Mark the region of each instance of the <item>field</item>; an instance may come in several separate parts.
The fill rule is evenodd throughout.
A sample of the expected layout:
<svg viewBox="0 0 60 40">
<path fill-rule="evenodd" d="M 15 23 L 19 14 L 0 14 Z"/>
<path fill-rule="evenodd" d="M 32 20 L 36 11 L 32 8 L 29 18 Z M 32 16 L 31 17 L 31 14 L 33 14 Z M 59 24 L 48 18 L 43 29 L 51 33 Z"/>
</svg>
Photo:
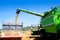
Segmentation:
<svg viewBox="0 0 60 40">
<path fill-rule="evenodd" d="M 31 37 L 31 31 L 23 31 L 23 36 L 22 40 L 33 40 L 35 38 L 29 38 L 30 35 Z"/>
<path fill-rule="evenodd" d="M 31 35 L 32 37 L 31 32 L 32 31 L 23 31 L 23 36 L 22 40 L 34 40 L 34 38 L 29 38 Z"/>
</svg>

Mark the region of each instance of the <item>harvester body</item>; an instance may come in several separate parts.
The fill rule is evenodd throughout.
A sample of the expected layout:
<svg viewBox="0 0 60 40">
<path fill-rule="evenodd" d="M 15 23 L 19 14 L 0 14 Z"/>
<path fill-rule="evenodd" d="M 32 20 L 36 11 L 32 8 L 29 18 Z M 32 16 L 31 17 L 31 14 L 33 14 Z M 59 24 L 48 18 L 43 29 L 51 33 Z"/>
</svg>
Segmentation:
<svg viewBox="0 0 60 40">
<path fill-rule="evenodd" d="M 60 6 L 59 6 L 52 8 L 50 11 L 44 12 L 44 15 L 37 14 L 34 12 L 32 12 L 25 10 L 18 9 L 17 12 L 18 15 L 20 13 L 18 12 L 23 12 L 34 15 L 40 17 L 41 17 L 41 19 L 40 24 L 43 29 L 45 29 L 46 32 L 51 33 L 55 33 L 59 32 L 60 28 L 59 26 L 60 22 Z"/>
<path fill-rule="evenodd" d="M 50 11 L 44 13 L 44 17 L 41 18 L 41 24 L 44 29 L 45 27 L 45 31 L 49 33 L 60 33 L 60 7 L 56 7 L 54 8 Z"/>
</svg>

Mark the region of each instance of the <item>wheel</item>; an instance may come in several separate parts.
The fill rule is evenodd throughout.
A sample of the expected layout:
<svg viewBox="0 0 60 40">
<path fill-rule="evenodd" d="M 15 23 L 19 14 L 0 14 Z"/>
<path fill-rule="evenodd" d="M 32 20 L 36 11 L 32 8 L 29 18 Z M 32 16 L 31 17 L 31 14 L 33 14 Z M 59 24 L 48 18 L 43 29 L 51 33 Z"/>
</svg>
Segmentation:
<svg viewBox="0 0 60 40">
<path fill-rule="evenodd" d="M 39 40 L 46 40 L 46 34 L 45 29 L 41 29 L 40 33 L 40 37 L 41 39 Z"/>
</svg>

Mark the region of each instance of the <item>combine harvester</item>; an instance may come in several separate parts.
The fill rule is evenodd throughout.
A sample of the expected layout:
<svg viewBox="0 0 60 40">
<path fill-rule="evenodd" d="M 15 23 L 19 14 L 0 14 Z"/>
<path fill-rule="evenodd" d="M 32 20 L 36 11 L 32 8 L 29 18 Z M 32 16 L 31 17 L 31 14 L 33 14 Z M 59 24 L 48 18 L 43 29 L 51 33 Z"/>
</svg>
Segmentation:
<svg viewBox="0 0 60 40">
<path fill-rule="evenodd" d="M 23 23 L 20 24 L 16 22 L 17 19 L 15 20 L 15 23 L 4 22 L 2 26 L 2 30 L 0 31 L 0 40 L 21 40 L 23 36 L 22 34 Z M 16 13 L 17 14 L 17 13 Z M 17 18 L 17 17 L 16 18 Z"/>
<path fill-rule="evenodd" d="M 44 12 L 44 15 L 36 14 L 37 13 L 31 12 L 26 10 L 17 9 L 17 11 L 16 11 L 16 20 L 15 20 L 15 26 L 17 22 L 18 16 L 20 12 L 24 12 L 29 14 L 36 15 L 36 16 L 41 17 L 41 21 L 40 21 L 40 27 L 39 27 L 40 29 L 36 31 L 32 31 L 32 37 L 33 35 L 40 35 L 40 38 L 38 38 L 38 40 L 40 40 L 41 37 L 41 40 L 59 40 L 60 37 L 60 6 L 52 8 L 50 11 Z M 7 31 L 9 32 L 7 29 L 6 31 L 4 30 L 0 33 L 5 34 L 5 32 L 7 33 Z M 0 38 L 3 38 L 4 39 L 5 37 L 7 38 L 9 38 L 9 37 L 7 37 L 3 35 Z M 13 34 L 12 31 L 10 32 L 11 33 Z M 23 37 L 21 35 L 19 37 Z M 5 25 L 3 25 L 3 28 Z M 5 31 L 4 33 L 2 32 Z M 16 37 L 14 36 L 14 38 Z M 37 40 L 37 38 L 35 40 Z M 10 38 L 11 39 L 11 37 Z M 16 36 L 17 37 L 17 36 Z M 13 38 L 13 37 L 12 37 Z M 12 40 L 13 40 L 13 39 Z"/>
<path fill-rule="evenodd" d="M 44 15 L 36 14 L 36 13 L 25 10 L 17 9 L 17 14 L 19 14 L 19 12 L 23 12 L 34 15 L 41 17 L 40 26 L 40 30 L 35 31 L 31 31 L 33 32 L 32 35 L 40 35 L 40 38 L 37 39 L 40 40 L 41 37 L 41 40 L 59 40 L 60 36 L 60 6 L 58 6 L 53 8 L 49 11 L 45 12 L 44 11 Z M 17 16 L 18 18 L 18 15 Z"/>
</svg>

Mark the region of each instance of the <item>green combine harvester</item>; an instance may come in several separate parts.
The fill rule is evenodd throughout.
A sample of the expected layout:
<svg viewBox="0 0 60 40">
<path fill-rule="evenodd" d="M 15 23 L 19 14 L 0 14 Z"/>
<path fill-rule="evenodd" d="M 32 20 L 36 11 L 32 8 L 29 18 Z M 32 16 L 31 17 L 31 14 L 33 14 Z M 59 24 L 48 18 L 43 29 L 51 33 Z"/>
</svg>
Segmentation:
<svg viewBox="0 0 60 40">
<path fill-rule="evenodd" d="M 40 34 L 41 39 L 43 40 L 47 40 L 48 39 L 49 40 L 50 37 L 52 40 L 58 40 L 60 37 L 60 6 L 59 6 L 52 8 L 50 11 L 44 12 L 44 15 L 36 14 L 36 13 L 24 10 L 17 9 L 17 11 L 16 11 L 18 16 L 19 12 L 23 12 L 34 15 L 41 17 L 40 26 L 40 30 L 39 31 L 38 30 L 36 31 L 32 31 L 34 35 L 37 31 L 38 31 L 38 32 L 36 35 L 38 35 L 38 33 L 40 33 L 39 36 Z M 17 20 L 16 19 L 16 21 L 17 21 Z"/>
<path fill-rule="evenodd" d="M 41 35 L 45 37 L 46 39 L 46 37 L 50 37 L 54 40 L 55 39 L 56 40 L 58 40 L 60 37 L 60 6 L 52 8 L 50 11 L 45 12 L 43 18 L 42 16 L 40 24 L 43 29 L 42 31 L 41 29 L 42 34 Z M 54 39 L 53 38 L 54 36 Z"/>
</svg>

